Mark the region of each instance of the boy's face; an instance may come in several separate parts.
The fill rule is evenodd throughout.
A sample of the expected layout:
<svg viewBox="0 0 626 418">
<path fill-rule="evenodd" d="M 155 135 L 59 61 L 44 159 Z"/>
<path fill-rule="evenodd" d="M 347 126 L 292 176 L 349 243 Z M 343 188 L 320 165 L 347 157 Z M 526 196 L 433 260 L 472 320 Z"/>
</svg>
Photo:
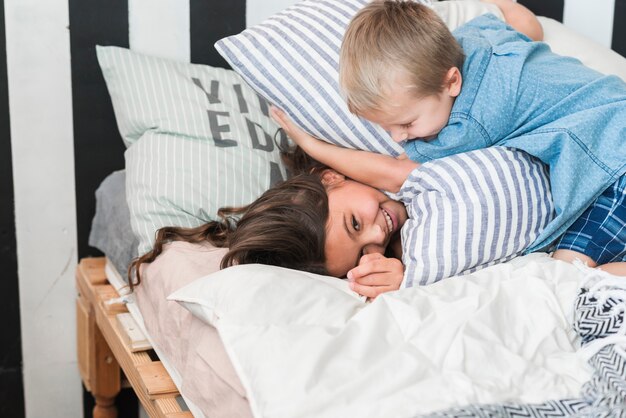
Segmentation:
<svg viewBox="0 0 626 418">
<path fill-rule="evenodd" d="M 459 80 L 458 88 L 453 84 L 445 87 L 441 92 L 421 98 L 417 97 L 413 91 L 402 82 L 397 83 L 390 89 L 385 103 L 380 110 L 364 112 L 361 116 L 370 121 L 378 124 L 391 134 L 392 139 L 396 142 L 413 139 L 429 140 L 435 138 L 440 131 L 447 125 L 454 101 L 460 90 L 460 74 L 458 74 Z"/>
<path fill-rule="evenodd" d="M 399 231 L 407 219 L 407 214 L 403 204 L 390 199 L 380 191 L 364 184 L 347 179 L 335 181 L 327 190 L 329 202 L 329 217 L 326 229 L 326 266 L 330 274 L 339 277 L 345 277 L 348 271 L 358 265 L 361 256 L 370 253 L 383 253 L 392 240 L 399 238 Z"/>
</svg>

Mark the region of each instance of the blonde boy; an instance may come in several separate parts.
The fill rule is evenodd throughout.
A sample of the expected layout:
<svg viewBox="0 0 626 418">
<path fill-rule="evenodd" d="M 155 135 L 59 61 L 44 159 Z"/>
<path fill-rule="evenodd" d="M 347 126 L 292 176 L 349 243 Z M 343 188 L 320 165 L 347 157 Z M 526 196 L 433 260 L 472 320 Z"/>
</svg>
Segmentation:
<svg viewBox="0 0 626 418">
<path fill-rule="evenodd" d="M 380 125 L 402 144 L 409 159 L 420 162 L 494 145 L 517 148 L 537 157 L 550 166 L 551 184 L 557 214 L 529 251 L 548 248 L 558 239 L 556 257 L 564 260 L 581 259 L 592 266 L 600 265 L 617 274 L 626 274 L 626 238 L 626 83 L 614 76 L 603 76 L 572 59 L 553 54 L 545 43 L 531 41 L 542 37 L 541 27 L 532 13 L 511 0 L 493 0 L 501 9 L 509 26 L 491 15 L 477 17 L 452 33 L 428 6 L 409 1 L 374 1 L 357 13 L 347 29 L 341 49 L 339 79 L 350 111 Z M 370 153 L 339 148 L 302 135 L 295 141 L 313 157 L 351 178 L 388 191 L 398 191 L 410 169 L 410 161 Z"/>
</svg>

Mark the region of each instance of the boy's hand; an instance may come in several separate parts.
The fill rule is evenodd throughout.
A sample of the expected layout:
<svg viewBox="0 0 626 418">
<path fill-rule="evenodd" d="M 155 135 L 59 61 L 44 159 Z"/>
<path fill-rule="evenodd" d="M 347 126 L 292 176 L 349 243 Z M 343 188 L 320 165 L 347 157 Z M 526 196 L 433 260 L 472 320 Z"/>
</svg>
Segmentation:
<svg viewBox="0 0 626 418">
<path fill-rule="evenodd" d="M 281 127 L 290 138 L 306 152 L 310 154 L 310 149 L 320 140 L 310 135 L 295 125 L 283 111 L 274 106 L 270 106 L 270 113 L 272 117 Z"/>
<path fill-rule="evenodd" d="M 351 289 L 363 296 L 373 299 L 382 293 L 399 289 L 401 283 L 403 279 L 404 267 L 401 261 L 395 258 L 388 258 L 379 253 L 371 253 L 361 257 L 358 266 L 349 271 L 347 275 Z"/>
</svg>

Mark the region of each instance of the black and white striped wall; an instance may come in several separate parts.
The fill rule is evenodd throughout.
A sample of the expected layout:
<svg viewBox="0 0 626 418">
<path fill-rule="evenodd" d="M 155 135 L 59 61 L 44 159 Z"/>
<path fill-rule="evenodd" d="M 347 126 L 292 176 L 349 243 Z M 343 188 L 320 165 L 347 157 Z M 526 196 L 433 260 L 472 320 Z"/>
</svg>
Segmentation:
<svg viewBox="0 0 626 418">
<path fill-rule="evenodd" d="M 297 0 L 0 0 L 0 225 L 0 296 L 0 316 L 5 324 L 0 339 L 0 417 L 79 417 L 83 415 L 83 394 L 75 360 L 74 269 L 79 257 L 99 254 L 86 243 L 95 205 L 93 192 L 108 173 L 123 167 L 123 146 L 116 127 L 110 101 L 95 58 L 94 44 L 129 46 L 138 51 L 185 61 L 221 66 L 226 65 L 211 46 L 217 39 L 239 31 Z M 522 0 L 536 13 L 554 18 L 626 56 L 626 0 Z M 132 416 L 137 413 L 122 409 L 120 416 Z"/>
</svg>

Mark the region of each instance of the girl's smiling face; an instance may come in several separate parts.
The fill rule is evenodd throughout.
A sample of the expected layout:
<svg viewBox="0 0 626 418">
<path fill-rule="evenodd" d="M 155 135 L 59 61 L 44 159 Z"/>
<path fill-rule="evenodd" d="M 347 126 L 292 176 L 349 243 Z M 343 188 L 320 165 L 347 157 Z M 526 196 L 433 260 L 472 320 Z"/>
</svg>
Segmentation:
<svg viewBox="0 0 626 418">
<path fill-rule="evenodd" d="M 327 188 L 329 204 L 329 217 L 326 227 L 326 242 L 325 251 L 327 268 L 330 274 L 337 277 L 345 277 L 348 271 L 358 265 L 360 257 L 364 254 L 377 252 L 383 254 L 392 240 L 400 239 L 399 231 L 407 219 L 407 214 L 403 204 L 389 198 L 379 190 L 361 183 L 350 180 L 331 170 L 327 170 L 323 176 L 323 181 Z"/>
</svg>

